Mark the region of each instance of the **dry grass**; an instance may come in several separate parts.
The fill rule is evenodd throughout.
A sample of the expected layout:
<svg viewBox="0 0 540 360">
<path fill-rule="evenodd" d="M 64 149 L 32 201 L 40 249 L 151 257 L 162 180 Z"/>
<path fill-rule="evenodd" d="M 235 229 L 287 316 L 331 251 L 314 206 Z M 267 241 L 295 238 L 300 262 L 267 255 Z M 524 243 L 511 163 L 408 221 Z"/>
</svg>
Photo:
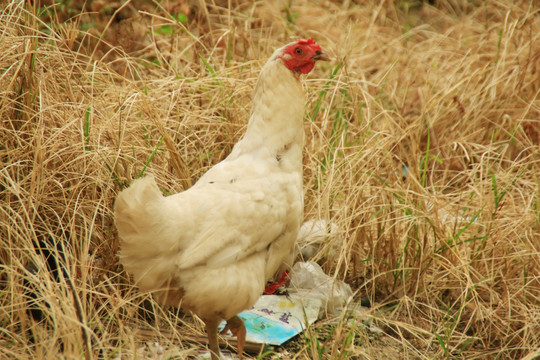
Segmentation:
<svg viewBox="0 0 540 360">
<path fill-rule="evenodd" d="M 189 186 L 209 167 L 225 157 L 241 135 L 249 114 L 251 90 L 262 63 L 274 48 L 296 36 L 313 36 L 336 60 L 318 68 L 307 79 L 305 170 L 306 218 L 332 219 L 342 231 L 328 244 L 342 250 L 333 255 L 323 247 L 317 256 L 328 272 L 351 283 L 359 298 L 367 295 L 375 305 L 367 318 L 384 328 L 403 358 L 512 359 L 540 357 L 540 190 L 538 174 L 540 153 L 540 12 L 535 0 L 435 1 L 435 6 L 412 1 L 322 2 L 294 1 L 259 3 L 238 0 L 162 3 L 132 1 L 123 5 L 64 1 L 32 6 L 20 1 L 3 2 L 0 15 L 0 200 L 0 357 L 23 359 L 133 358 L 142 342 L 151 338 L 170 346 L 168 354 L 182 360 L 197 350 L 190 337 L 203 334 L 201 323 L 161 308 L 132 288 L 116 261 L 117 240 L 111 211 L 117 191 L 147 170 L 156 174 L 164 191 L 175 192 Z M 377 359 L 385 350 L 369 339 L 360 322 L 318 323 L 307 332 L 298 353 L 280 356 L 302 359 Z M 169 332 L 169 336 L 146 337 L 137 330 L 146 327 Z M 142 304 L 157 316 L 158 321 L 145 321 Z M 188 22 L 176 21 L 172 15 L 186 13 Z"/>
</svg>

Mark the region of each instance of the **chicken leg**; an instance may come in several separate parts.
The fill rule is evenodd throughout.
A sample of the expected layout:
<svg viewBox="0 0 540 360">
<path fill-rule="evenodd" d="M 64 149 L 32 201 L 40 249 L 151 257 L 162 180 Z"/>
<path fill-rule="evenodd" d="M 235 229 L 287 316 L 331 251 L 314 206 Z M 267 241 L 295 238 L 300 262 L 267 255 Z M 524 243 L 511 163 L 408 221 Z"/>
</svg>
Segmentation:
<svg viewBox="0 0 540 360">
<path fill-rule="evenodd" d="M 237 350 L 239 359 L 242 359 L 242 356 L 245 343 L 246 334 L 246 330 L 245 325 L 242 319 L 236 315 L 229 319 L 225 327 L 220 334 L 225 334 L 229 329 L 233 335 L 237 337 Z"/>
<path fill-rule="evenodd" d="M 218 331 L 219 319 L 213 318 L 213 319 L 204 321 L 206 326 L 208 341 L 208 345 L 211 357 L 211 360 L 220 360 L 220 353 L 218 339 L 217 335 Z"/>
<path fill-rule="evenodd" d="M 226 325 L 220 334 L 225 334 L 229 329 L 233 335 L 237 337 L 237 347 L 238 355 L 239 359 L 242 359 L 243 350 L 245 345 L 246 329 L 243 321 L 239 316 L 234 316 L 228 320 Z M 218 339 L 217 334 L 218 336 L 217 328 L 218 330 L 219 320 L 217 319 L 210 320 L 204 321 L 206 326 L 208 339 L 208 345 L 211 356 L 211 360 L 220 360 L 220 353 Z"/>
</svg>

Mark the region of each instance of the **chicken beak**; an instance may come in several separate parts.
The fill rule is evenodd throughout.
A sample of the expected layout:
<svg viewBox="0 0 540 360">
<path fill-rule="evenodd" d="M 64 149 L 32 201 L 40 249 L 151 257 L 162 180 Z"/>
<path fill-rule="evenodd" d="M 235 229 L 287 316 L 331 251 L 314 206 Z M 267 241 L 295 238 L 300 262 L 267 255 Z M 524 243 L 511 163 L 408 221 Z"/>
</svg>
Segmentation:
<svg viewBox="0 0 540 360">
<path fill-rule="evenodd" d="M 316 50 L 316 55 L 312 56 L 312 59 L 317 61 L 320 60 L 325 61 L 329 61 L 331 60 L 329 56 L 328 55 L 324 53 L 319 50 L 317 52 Z"/>
</svg>

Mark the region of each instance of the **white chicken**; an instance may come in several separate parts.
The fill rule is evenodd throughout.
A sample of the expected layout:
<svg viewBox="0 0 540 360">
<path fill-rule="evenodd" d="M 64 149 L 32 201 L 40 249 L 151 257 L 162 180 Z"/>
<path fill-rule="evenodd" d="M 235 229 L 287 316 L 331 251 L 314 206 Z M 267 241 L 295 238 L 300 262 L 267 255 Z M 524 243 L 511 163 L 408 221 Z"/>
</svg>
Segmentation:
<svg viewBox="0 0 540 360">
<path fill-rule="evenodd" d="M 120 260 L 127 272 L 133 275 L 136 284 L 142 291 L 151 291 L 158 302 L 191 310 L 203 320 L 206 326 L 211 357 L 215 360 L 219 357 L 217 331 L 220 321 L 227 320 L 227 327 L 238 338 L 238 355 L 242 356 L 246 331 L 243 321 L 236 315 L 241 311 L 252 307 L 263 291 L 266 283 L 294 254 L 294 242 L 303 219 L 302 163 L 304 96 L 299 76 L 312 70 L 317 60 L 329 60 L 312 38 L 294 42 L 276 50 L 261 70 L 253 95 L 253 106 L 246 132 L 227 158 L 213 167 L 189 190 L 167 197 L 163 197 L 153 177 L 149 176 L 134 181 L 130 187 L 119 194 L 115 206 L 116 223 L 121 243 Z"/>
</svg>

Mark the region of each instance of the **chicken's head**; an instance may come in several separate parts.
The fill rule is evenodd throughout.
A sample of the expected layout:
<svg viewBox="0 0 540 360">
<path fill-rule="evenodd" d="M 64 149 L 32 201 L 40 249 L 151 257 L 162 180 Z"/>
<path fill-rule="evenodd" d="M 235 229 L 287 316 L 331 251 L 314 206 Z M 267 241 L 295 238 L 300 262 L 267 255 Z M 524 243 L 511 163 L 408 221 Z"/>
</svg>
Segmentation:
<svg viewBox="0 0 540 360">
<path fill-rule="evenodd" d="M 312 38 L 305 40 L 299 40 L 284 47 L 281 58 L 286 67 L 296 73 L 308 74 L 312 70 L 317 60 L 322 60 L 329 61 L 330 59 L 327 55 L 322 52 L 320 47 Z"/>
</svg>

